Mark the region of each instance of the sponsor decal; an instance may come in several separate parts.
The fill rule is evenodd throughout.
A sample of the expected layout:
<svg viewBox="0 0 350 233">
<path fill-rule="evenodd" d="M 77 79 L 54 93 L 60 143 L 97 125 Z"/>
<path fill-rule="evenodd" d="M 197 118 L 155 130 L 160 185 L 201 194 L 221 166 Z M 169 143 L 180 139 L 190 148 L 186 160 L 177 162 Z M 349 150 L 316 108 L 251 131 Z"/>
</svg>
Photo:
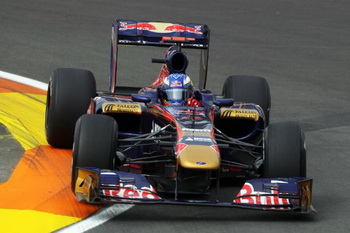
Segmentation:
<svg viewBox="0 0 350 233">
<path fill-rule="evenodd" d="M 210 133 L 211 130 L 209 129 L 196 129 L 186 128 L 182 128 L 183 131 L 188 132 L 197 132 L 206 133 Z"/>
<path fill-rule="evenodd" d="M 247 109 L 236 109 L 226 108 L 222 108 L 221 111 L 221 118 L 238 118 L 247 119 L 251 119 L 255 121 L 258 121 L 259 117 L 259 113 L 255 110 Z"/>
<path fill-rule="evenodd" d="M 205 117 L 205 113 L 203 109 L 176 109 L 175 111 L 175 115 L 190 115 L 201 116 Z"/>
<path fill-rule="evenodd" d="M 136 30 L 145 30 L 157 33 L 162 33 L 183 32 L 187 32 L 197 34 L 203 34 L 202 30 L 202 26 L 198 25 L 194 25 L 193 27 L 185 26 L 186 25 L 168 23 L 158 22 L 147 22 L 129 23 L 124 21 L 120 21 L 122 22 L 119 22 L 119 30 L 121 31 L 138 29 Z"/>
<path fill-rule="evenodd" d="M 234 168 L 222 167 L 221 170 L 221 172 L 227 173 L 234 172 L 243 172 L 244 169 L 242 168 Z"/>
<path fill-rule="evenodd" d="M 129 24 L 126 22 L 120 22 L 120 25 L 119 30 L 123 31 L 126 30 L 130 30 L 134 29 L 141 30 L 156 30 L 156 27 L 150 23 L 144 22 L 146 23 L 139 23 Z"/>
<path fill-rule="evenodd" d="M 188 137 L 184 140 L 186 141 L 190 141 L 205 142 L 212 142 L 212 139 L 211 138 L 203 137 Z"/>
<path fill-rule="evenodd" d="M 118 188 L 120 189 L 115 190 L 103 189 L 101 193 L 105 196 L 119 198 L 139 199 L 161 199 L 156 193 L 156 192 L 152 186 L 148 187 L 142 187 L 139 189 L 134 185 L 126 185 L 123 187 Z"/>
<path fill-rule="evenodd" d="M 179 73 L 174 73 L 170 75 L 169 78 L 172 78 L 176 79 L 180 78 L 184 78 L 187 77 L 183 74 Z"/>
<path fill-rule="evenodd" d="M 201 30 L 201 26 L 194 26 L 193 28 L 191 27 L 187 27 L 183 25 L 177 24 L 172 24 L 174 25 L 167 26 L 165 29 L 165 31 L 178 32 L 189 32 L 197 34 L 202 34 Z"/>
<path fill-rule="evenodd" d="M 170 87 L 182 87 L 183 86 L 181 81 L 175 80 L 170 83 Z"/>
<path fill-rule="evenodd" d="M 204 162 L 198 161 L 195 163 L 198 165 L 206 165 L 208 163 Z"/>
<path fill-rule="evenodd" d="M 237 196 L 233 201 L 235 203 L 249 204 L 266 205 L 289 205 L 290 203 L 288 198 L 279 198 L 277 194 L 278 194 L 278 190 L 271 190 L 270 192 L 266 192 L 257 190 L 255 190 L 253 185 L 251 183 L 247 182 L 246 182 L 240 191 Z M 289 207 L 287 207 L 269 207 L 272 209 L 285 209 Z M 277 183 L 282 181 L 277 181 L 271 180 L 271 183 Z M 271 194 L 271 196 L 261 196 L 264 194 Z"/>
<path fill-rule="evenodd" d="M 183 136 L 192 137 L 211 137 L 210 132 L 212 131 L 208 129 L 196 129 L 182 128 L 183 134 Z"/>
<path fill-rule="evenodd" d="M 210 137 L 210 134 L 209 133 L 199 132 L 191 132 L 187 131 L 189 132 L 185 132 L 184 131 L 183 136 L 193 137 L 191 136 L 204 137 Z"/>
<path fill-rule="evenodd" d="M 102 106 L 103 113 L 124 113 L 141 114 L 142 111 L 141 106 L 142 105 L 137 104 L 133 104 L 115 103 L 103 103 Z"/>
</svg>

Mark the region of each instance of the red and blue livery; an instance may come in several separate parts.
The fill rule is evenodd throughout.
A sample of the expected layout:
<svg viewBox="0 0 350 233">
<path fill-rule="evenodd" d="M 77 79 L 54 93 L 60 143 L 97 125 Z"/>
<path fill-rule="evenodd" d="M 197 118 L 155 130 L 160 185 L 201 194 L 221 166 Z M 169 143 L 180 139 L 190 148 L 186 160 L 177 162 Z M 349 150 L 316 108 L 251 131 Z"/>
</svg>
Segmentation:
<svg viewBox="0 0 350 233">
<path fill-rule="evenodd" d="M 209 53 L 210 31 L 208 25 L 128 20 L 116 20 L 112 27 L 110 78 L 110 87 L 108 91 L 97 91 L 94 75 L 88 70 L 65 68 L 57 68 L 51 76 L 47 95 L 46 118 L 46 136 L 50 145 L 60 148 L 73 148 L 72 175 L 72 190 L 80 201 L 91 203 L 99 203 L 199 205 L 230 207 L 277 211 L 291 211 L 304 213 L 315 212 L 311 203 L 312 195 L 312 179 L 306 178 L 306 158 L 305 137 L 301 128 L 296 123 L 270 123 L 271 100 L 269 86 L 264 77 L 235 75 L 228 77 L 223 84 L 222 93 L 216 94 L 206 89 Z M 165 47 L 166 53 L 165 58 L 152 58 L 152 62 L 161 64 L 159 75 L 145 87 L 120 86 L 117 81 L 118 73 L 118 50 L 125 45 Z M 195 85 L 186 73 L 188 64 L 186 49 L 200 51 L 198 81 Z M 224 196 L 221 191 L 224 188 L 232 189 L 232 195 Z"/>
</svg>

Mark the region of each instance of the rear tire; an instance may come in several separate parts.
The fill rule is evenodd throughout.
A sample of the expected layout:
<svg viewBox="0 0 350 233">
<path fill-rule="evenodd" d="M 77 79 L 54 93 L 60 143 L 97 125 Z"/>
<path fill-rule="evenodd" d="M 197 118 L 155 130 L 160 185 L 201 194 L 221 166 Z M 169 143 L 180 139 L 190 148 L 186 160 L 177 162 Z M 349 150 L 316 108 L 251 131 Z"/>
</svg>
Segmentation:
<svg viewBox="0 0 350 233">
<path fill-rule="evenodd" d="M 76 124 L 75 130 L 73 151 L 72 174 L 72 189 L 74 193 L 75 183 L 77 176 L 76 171 L 76 167 L 93 167 L 101 169 L 114 169 L 114 160 L 116 156 L 117 141 L 118 129 L 117 122 L 111 117 L 103 115 L 91 114 L 85 114 L 79 118 Z"/>
<path fill-rule="evenodd" d="M 232 98 L 236 102 L 241 102 L 254 103 L 259 105 L 264 111 L 265 117 L 266 127 L 269 123 L 269 114 L 271 106 L 271 102 L 270 91 L 269 86 L 265 78 L 254 76 L 231 76 L 226 79 L 223 88 L 222 95 L 226 98 Z"/>
<path fill-rule="evenodd" d="M 92 72 L 86 70 L 66 68 L 57 68 L 53 73 L 50 78 L 47 94 L 45 127 L 46 131 L 46 137 L 49 144 L 54 147 L 63 148 L 72 148 L 75 123 L 80 116 L 86 113 L 92 98 L 96 95 L 96 83 Z"/>
<path fill-rule="evenodd" d="M 293 123 L 276 123 L 271 125 L 265 129 L 265 156 L 263 164 L 263 176 L 267 178 L 278 178 L 301 177 L 306 177 L 306 158 L 305 137 L 303 132 L 301 128 L 297 124 Z"/>
</svg>

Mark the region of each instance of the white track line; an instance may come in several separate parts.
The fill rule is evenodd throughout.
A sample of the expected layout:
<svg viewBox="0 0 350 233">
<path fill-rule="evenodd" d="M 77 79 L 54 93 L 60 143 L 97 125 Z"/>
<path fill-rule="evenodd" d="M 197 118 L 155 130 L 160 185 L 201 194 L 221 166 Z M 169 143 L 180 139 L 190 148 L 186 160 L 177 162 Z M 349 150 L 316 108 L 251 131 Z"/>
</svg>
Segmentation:
<svg viewBox="0 0 350 233">
<path fill-rule="evenodd" d="M 83 232 L 87 231 L 104 223 L 118 215 L 121 214 L 135 205 L 129 204 L 116 204 L 106 208 L 101 209 L 91 216 L 76 223 L 61 229 L 55 232 L 64 233 L 71 233 L 69 232 L 76 233 Z M 0 78 L 2 78 L 23 84 L 37 88 L 43 90 L 47 91 L 48 84 L 35 80 L 21 76 L 1 71 L 0 70 Z"/>
<path fill-rule="evenodd" d="M 0 77 L 5 79 L 9 80 L 23 84 L 33 87 L 43 90 L 47 91 L 48 84 L 35 80 L 21 76 L 9 73 L 2 71 L 0 71 Z"/>
<path fill-rule="evenodd" d="M 85 219 L 72 225 L 68 226 L 57 231 L 54 232 L 57 233 L 78 233 L 87 231 L 100 225 L 121 214 L 134 206 L 133 204 L 115 204 L 107 208 L 104 208 L 92 215 L 92 216 Z"/>
</svg>

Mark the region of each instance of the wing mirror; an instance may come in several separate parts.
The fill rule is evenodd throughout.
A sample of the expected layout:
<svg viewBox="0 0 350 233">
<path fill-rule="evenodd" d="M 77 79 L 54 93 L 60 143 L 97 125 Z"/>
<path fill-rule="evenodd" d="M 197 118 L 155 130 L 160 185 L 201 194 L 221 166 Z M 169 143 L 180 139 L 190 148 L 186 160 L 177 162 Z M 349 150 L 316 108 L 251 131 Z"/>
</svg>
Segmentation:
<svg viewBox="0 0 350 233">
<path fill-rule="evenodd" d="M 146 95 L 132 94 L 132 100 L 136 102 L 141 102 L 146 104 L 151 102 L 151 97 L 150 97 Z"/>
<path fill-rule="evenodd" d="M 227 106 L 232 106 L 234 102 L 234 100 L 232 99 L 218 99 L 214 101 L 214 103 L 215 105 L 220 107 Z"/>
</svg>

